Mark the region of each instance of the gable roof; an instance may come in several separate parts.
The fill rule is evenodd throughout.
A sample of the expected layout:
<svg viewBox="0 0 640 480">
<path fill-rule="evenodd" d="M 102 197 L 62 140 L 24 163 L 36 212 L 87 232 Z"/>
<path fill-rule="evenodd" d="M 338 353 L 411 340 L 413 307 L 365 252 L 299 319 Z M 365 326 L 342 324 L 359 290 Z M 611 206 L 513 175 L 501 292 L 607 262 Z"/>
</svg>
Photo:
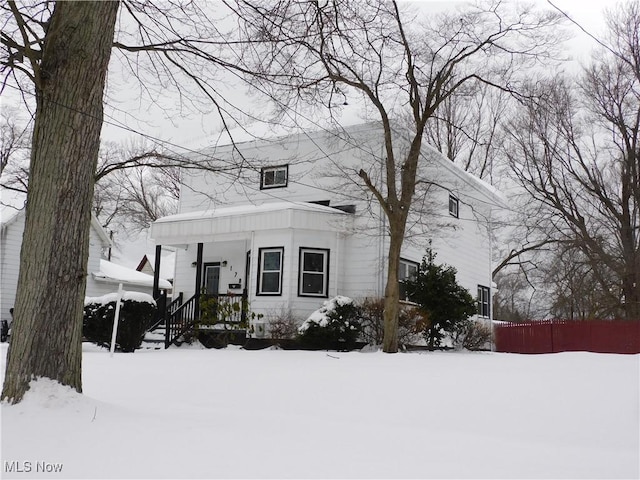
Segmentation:
<svg viewBox="0 0 640 480">
<path fill-rule="evenodd" d="M 22 207 L 18 208 L 7 205 L 2 205 L 0 208 L 0 228 L 3 230 L 7 228 L 21 217 L 25 215 L 25 211 L 24 204 Z M 109 237 L 95 215 L 92 212 L 91 217 L 91 225 L 98 236 L 104 248 L 106 248 L 112 245 L 112 243 Z"/>
<path fill-rule="evenodd" d="M 161 256 L 160 274 L 160 278 L 164 278 L 170 281 L 174 279 L 176 252 L 169 252 Z M 137 271 L 142 271 L 146 264 L 148 264 L 153 272 L 155 268 L 155 254 L 147 253 L 143 257 L 136 268 Z"/>
</svg>

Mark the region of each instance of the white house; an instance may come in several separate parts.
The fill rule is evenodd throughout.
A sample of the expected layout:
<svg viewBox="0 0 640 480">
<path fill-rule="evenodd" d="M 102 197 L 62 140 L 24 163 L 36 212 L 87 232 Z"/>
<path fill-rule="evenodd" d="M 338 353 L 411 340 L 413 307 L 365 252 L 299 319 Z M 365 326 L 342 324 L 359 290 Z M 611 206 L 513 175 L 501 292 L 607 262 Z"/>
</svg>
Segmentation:
<svg viewBox="0 0 640 480">
<path fill-rule="evenodd" d="M 252 311 L 265 314 L 288 308 L 302 321 L 327 298 L 339 294 L 354 298 L 383 297 L 386 278 L 387 251 L 389 243 L 385 216 L 357 174 L 362 168 L 376 184 L 383 178 L 384 145 L 381 127 L 376 123 L 367 123 L 336 131 L 303 132 L 275 138 L 254 140 L 213 148 L 202 153 L 203 157 L 215 158 L 222 163 L 244 165 L 240 172 L 184 172 L 179 213 L 158 220 L 151 226 L 151 236 L 158 246 L 173 246 L 176 250 L 174 296 L 181 292 L 185 301 L 201 289 L 213 294 L 246 294 Z M 462 170 L 434 149 L 424 145 L 421 157 L 420 182 L 415 195 L 415 213 L 411 215 L 402 252 L 401 276 L 405 278 L 413 274 L 429 246 L 437 253 L 436 261 L 454 266 L 458 272 L 458 281 L 474 295 L 479 294 L 480 317 L 491 318 L 491 245 L 488 231 L 493 209 L 504 207 L 504 200 L 493 187 Z M 399 155 L 409 144 L 399 129 L 394 138 Z"/>
<path fill-rule="evenodd" d="M 109 262 L 103 258 L 103 251 L 109 247 L 111 243 L 107 235 L 96 218 L 92 217 L 91 224 L 89 254 L 87 265 L 86 296 L 95 297 L 117 291 L 120 282 L 125 290 L 152 293 L 154 281 L 152 276 L 124 267 Z M 0 319 L 11 321 L 10 309 L 14 306 L 17 288 L 22 240 L 25 224 L 25 208 L 16 208 L 4 205 L 0 209 Z M 160 279 L 159 288 L 167 289 L 171 287 L 170 283 L 165 280 Z"/>
</svg>

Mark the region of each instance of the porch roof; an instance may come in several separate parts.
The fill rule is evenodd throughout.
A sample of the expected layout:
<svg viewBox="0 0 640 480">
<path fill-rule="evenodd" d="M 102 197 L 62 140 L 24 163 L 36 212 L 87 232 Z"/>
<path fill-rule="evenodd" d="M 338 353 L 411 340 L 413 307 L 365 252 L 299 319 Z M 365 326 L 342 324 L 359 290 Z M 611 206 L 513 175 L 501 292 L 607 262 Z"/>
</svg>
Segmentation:
<svg viewBox="0 0 640 480">
<path fill-rule="evenodd" d="M 306 202 L 273 202 L 259 205 L 244 205 L 183 213 L 160 218 L 151 225 L 150 237 L 159 245 L 171 245 L 190 244 L 200 242 L 222 241 L 248 238 L 255 231 L 287 229 L 299 229 L 342 232 L 346 230 L 346 221 L 351 215 L 339 209 Z"/>
</svg>

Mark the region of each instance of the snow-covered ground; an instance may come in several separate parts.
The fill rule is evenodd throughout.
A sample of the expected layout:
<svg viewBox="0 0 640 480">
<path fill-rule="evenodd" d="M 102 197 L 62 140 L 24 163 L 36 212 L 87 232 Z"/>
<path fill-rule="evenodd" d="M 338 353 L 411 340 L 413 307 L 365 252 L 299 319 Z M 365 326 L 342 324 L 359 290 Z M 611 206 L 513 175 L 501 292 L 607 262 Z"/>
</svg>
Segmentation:
<svg viewBox="0 0 640 480">
<path fill-rule="evenodd" d="M 106 350 L 84 344 L 84 396 L 49 381 L 36 381 L 22 403 L 15 406 L 2 405 L 2 478 L 416 478 L 638 478 L 640 473 L 639 393 L 640 356 L 571 353 L 531 356 L 490 353 L 410 353 L 406 354 L 313 352 L 271 350 L 246 351 L 235 348 L 212 350 L 185 347 L 110 356 Z M 3 373 L 7 344 L 0 351 Z"/>
</svg>

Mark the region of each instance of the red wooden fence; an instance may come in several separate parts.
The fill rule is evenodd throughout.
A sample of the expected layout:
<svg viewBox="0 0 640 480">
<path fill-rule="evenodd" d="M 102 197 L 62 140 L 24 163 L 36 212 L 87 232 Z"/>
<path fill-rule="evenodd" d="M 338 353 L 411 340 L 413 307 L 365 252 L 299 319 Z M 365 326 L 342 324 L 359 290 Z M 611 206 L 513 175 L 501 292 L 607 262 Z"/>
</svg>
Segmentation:
<svg viewBox="0 0 640 480">
<path fill-rule="evenodd" d="M 494 339 L 496 351 L 514 353 L 553 353 L 569 351 L 585 351 L 603 353 L 640 354 L 640 321 L 602 320 L 575 321 L 565 320 L 543 320 L 517 323 L 499 322 L 494 322 Z"/>
</svg>

